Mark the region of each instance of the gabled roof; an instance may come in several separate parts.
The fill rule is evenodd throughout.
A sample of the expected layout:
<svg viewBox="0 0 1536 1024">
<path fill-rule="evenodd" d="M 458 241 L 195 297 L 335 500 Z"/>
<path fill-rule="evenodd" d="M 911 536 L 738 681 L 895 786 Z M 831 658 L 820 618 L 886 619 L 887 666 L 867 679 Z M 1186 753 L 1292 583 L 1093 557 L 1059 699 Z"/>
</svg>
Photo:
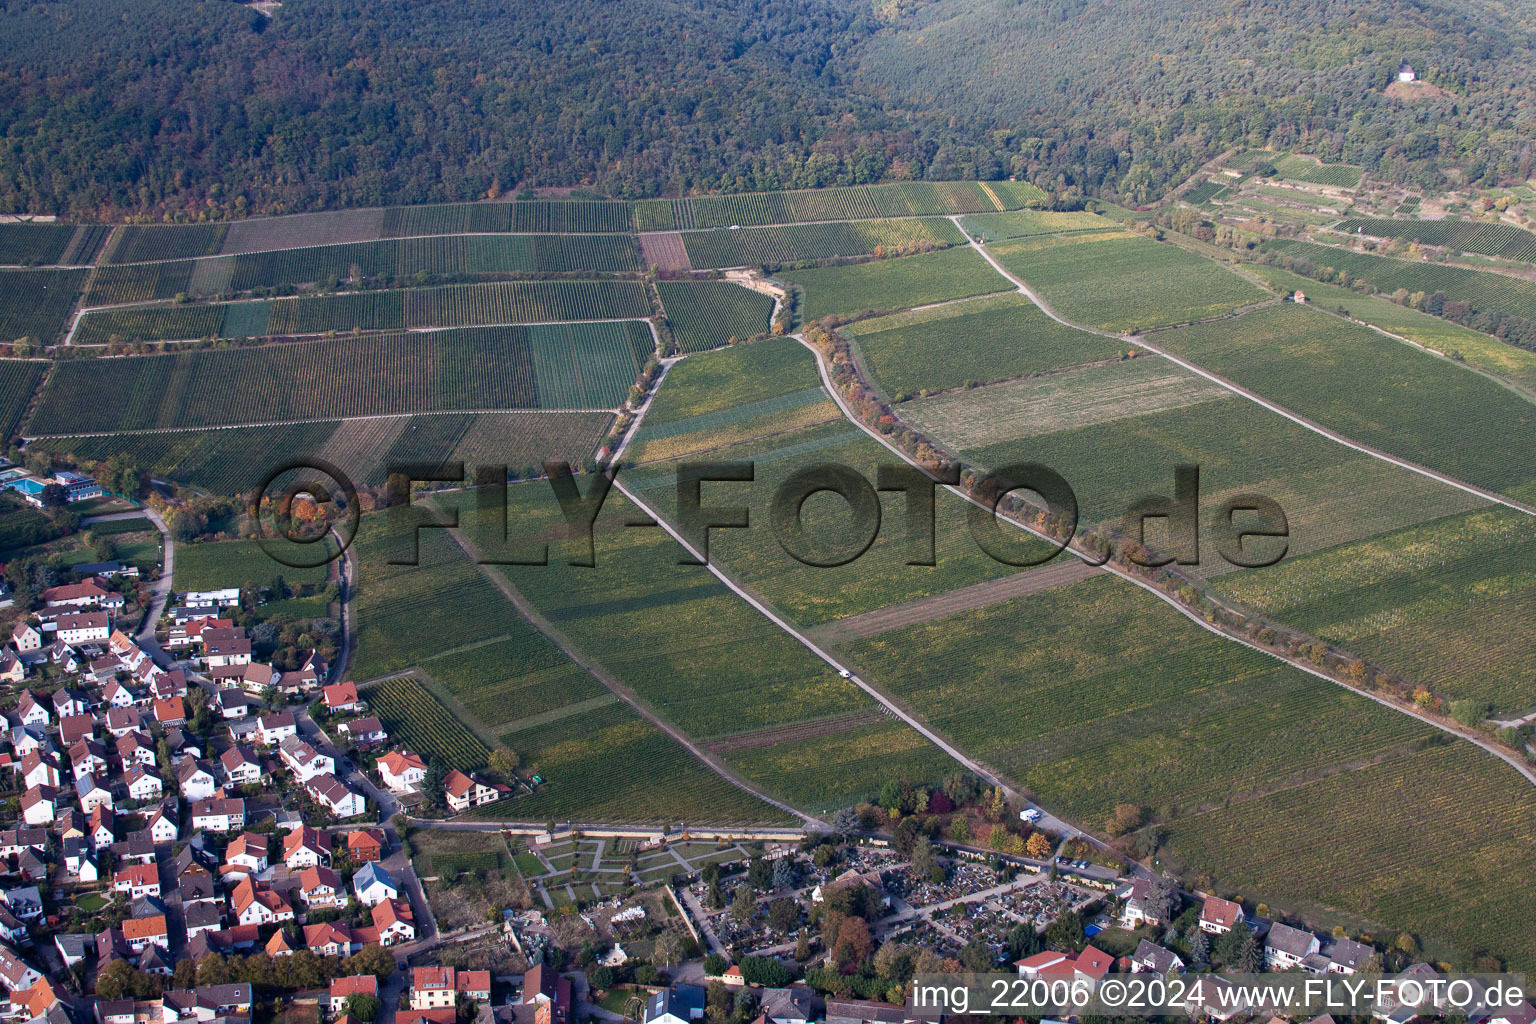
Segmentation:
<svg viewBox="0 0 1536 1024">
<path fill-rule="evenodd" d="M 1264 941 L 1265 947 L 1299 957 L 1305 956 L 1318 941 L 1312 933 L 1277 922 L 1272 925 Z"/>
<path fill-rule="evenodd" d="M 388 872 L 376 862 L 371 861 L 364 864 L 353 876 L 354 889 L 360 891 L 377 882 L 382 884 L 395 892 L 399 892 L 399 886 Z"/>
<path fill-rule="evenodd" d="M 386 768 L 391 775 L 400 776 L 410 769 L 425 771 L 427 766 L 423 759 L 407 751 L 391 751 L 378 759 L 378 763 Z"/>
<path fill-rule="evenodd" d="M 1211 896 L 1206 899 L 1202 907 L 1200 917 L 1201 921 L 1228 928 L 1232 928 L 1243 916 L 1240 904 L 1217 897 Z"/>
</svg>

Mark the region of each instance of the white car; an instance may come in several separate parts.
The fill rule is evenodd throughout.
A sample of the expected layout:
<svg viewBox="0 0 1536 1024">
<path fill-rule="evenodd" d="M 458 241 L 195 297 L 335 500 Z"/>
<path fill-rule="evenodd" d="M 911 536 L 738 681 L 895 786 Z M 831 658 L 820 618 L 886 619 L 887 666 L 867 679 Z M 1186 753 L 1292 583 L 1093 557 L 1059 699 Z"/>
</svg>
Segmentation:
<svg viewBox="0 0 1536 1024">
<path fill-rule="evenodd" d="M 845 679 L 849 679 L 853 676 L 850 671 L 846 669 L 840 669 L 839 672 L 840 677 Z"/>
</svg>

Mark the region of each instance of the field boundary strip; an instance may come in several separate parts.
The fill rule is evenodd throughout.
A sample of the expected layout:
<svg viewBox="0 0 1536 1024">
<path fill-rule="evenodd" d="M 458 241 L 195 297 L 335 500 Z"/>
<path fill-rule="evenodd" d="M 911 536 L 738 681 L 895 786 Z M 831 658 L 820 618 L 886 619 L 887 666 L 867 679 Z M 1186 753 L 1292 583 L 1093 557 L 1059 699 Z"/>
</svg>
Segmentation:
<svg viewBox="0 0 1536 1024">
<path fill-rule="evenodd" d="M 1076 324 L 1061 317 L 1022 280 L 1006 270 L 986 248 L 972 240 L 971 244 L 1001 276 L 1014 283 L 1019 291 L 1031 299 L 1042 311 L 1061 324 L 1133 344 L 1170 361 L 1304 428 L 1361 453 L 1481 498 L 1536 517 L 1536 509 L 1503 495 L 1483 489 L 1356 442 L 1259 395 L 1179 357 L 1137 335 L 1121 334 Z M 1273 303 L 1267 302 L 1252 308 L 1262 308 Z"/>
</svg>

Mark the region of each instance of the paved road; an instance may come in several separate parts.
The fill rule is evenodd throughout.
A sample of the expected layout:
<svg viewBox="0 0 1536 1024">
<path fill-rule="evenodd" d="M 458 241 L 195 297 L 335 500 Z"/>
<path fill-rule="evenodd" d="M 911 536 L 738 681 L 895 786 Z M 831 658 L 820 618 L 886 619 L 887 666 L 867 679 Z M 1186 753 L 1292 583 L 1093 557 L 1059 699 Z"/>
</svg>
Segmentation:
<svg viewBox="0 0 1536 1024">
<path fill-rule="evenodd" d="M 341 777 L 372 799 L 380 809 L 380 821 L 387 822 L 401 811 L 401 805 L 393 795 L 377 786 L 340 751 L 309 714 L 307 707 L 295 707 L 294 712 L 299 730 L 310 744 L 335 760 Z"/>
<path fill-rule="evenodd" d="M 175 557 L 175 547 L 164 519 L 152 508 L 146 505 L 142 509 L 143 514 L 154 525 L 161 535 L 163 554 L 163 560 L 160 577 L 151 585 L 151 603 L 135 641 L 158 664 L 165 665 L 171 660 L 160 647 L 155 637 L 155 626 L 165 609 L 172 591 Z M 117 518 L 119 514 L 102 518 Z"/>
</svg>

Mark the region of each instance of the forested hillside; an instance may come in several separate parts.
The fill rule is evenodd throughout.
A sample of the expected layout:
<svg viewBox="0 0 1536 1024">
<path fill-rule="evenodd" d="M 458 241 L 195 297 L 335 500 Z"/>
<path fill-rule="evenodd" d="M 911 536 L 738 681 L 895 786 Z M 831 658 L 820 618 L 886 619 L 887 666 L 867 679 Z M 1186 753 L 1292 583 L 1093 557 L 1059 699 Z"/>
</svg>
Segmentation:
<svg viewBox="0 0 1536 1024">
<path fill-rule="evenodd" d="M 622 197 L 854 183 L 894 178 L 1027 177 L 1054 191 L 1144 203 L 1225 147 L 1272 143 L 1356 163 L 1381 176 L 1435 185 L 1450 170 L 1493 181 L 1530 174 L 1533 139 L 1531 5 L 1324 0 L 745 0 L 579 0 L 534 4 L 513 0 L 287 0 L 271 19 L 228 0 L 11 0 L 0 6 L 0 211 L 194 217 L 480 197 L 522 185 L 583 185 Z M 1402 58 L 1450 95 L 1405 103 L 1384 94 Z"/>
</svg>

